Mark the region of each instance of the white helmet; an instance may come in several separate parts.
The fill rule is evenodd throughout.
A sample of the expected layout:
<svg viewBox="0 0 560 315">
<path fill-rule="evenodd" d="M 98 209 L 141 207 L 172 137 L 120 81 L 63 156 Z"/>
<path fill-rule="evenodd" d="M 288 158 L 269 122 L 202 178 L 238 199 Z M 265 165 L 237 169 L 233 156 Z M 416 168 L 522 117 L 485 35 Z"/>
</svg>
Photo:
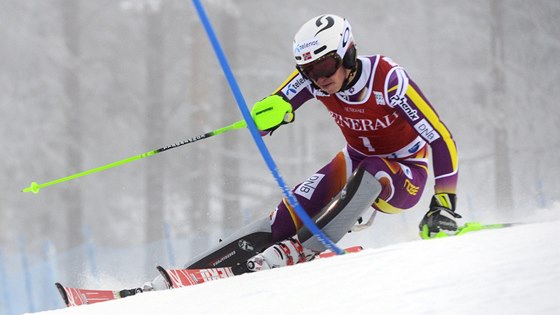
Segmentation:
<svg viewBox="0 0 560 315">
<path fill-rule="evenodd" d="M 298 31 L 294 38 L 293 49 L 297 67 L 311 63 L 328 54 L 334 52 L 338 55 L 346 68 L 355 68 L 356 56 L 354 39 L 351 31 L 351 27 L 347 20 L 341 17 L 331 14 L 325 14 L 314 18 L 305 23 Z"/>
</svg>

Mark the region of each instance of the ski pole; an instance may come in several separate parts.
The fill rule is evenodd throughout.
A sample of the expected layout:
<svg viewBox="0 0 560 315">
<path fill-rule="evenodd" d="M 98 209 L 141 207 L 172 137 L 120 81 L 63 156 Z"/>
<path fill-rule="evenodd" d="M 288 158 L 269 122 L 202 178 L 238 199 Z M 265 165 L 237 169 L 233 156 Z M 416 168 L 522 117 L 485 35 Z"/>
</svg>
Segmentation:
<svg viewBox="0 0 560 315">
<path fill-rule="evenodd" d="M 35 194 L 39 193 L 40 189 L 67 181 L 112 168 L 125 164 L 172 149 L 191 143 L 217 135 L 236 129 L 241 129 L 246 127 L 246 122 L 242 120 L 225 127 L 217 129 L 195 137 L 164 147 L 128 158 L 85 171 L 41 184 L 34 182 L 33 181 L 29 187 L 23 189 L 22 192 L 32 192 Z"/>
</svg>

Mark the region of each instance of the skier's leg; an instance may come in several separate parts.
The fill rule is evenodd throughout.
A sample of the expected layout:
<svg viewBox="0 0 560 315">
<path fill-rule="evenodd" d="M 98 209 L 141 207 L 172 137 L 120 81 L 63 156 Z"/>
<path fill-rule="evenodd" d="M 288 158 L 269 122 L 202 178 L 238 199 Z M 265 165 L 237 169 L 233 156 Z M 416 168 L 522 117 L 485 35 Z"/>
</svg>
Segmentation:
<svg viewBox="0 0 560 315">
<path fill-rule="evenodd" d="M 363 211 L 370 205 L 375 209 L 388 213 L 396 213 L 414 206 L 418 201 L 424 189 L 428 175 L 427 150 L 422 148 L 415 156 L 405 160 L 396 161 L 378 157 L 370 157 L 364 158 L 344 150 L 337 158 L 344 155 L 344 159 L 336 158 L 317 174 L 340 174 L 345 167 L 352 165 L 357 168 L 344 188 L 327 204 L 322 207 L 322 211 L 314 216 L 316 223 L 332 241 L 337 242 L 350 230 Z M 298 229 L 297 236 L 305 251 L 319 252 L 325 249 L 323 244 L 316 240 L 306 228 L 301 226 L 297 218 L 290 220 L 294 216 L 290 208 L 286 203 L 279 205 L 275 215 L 276 219 L 273 223 L 272 232 L 275 240 Z M 287 253 L 286 257 L 282 257 L 283 252 L 279 248 L 293 248 L 284 243 L 293 241 L 289 240 L 280 242 L 249 260 L 249 267 L 256 265 L 255 270 L 259 269 L 258 262 L 265 260 L 263 269 L 280 265 L 280 262 L 289 261 L 289 254 L 293 257 L 300 257 L 302 251 L 294 250 Z M 321 204 L 324 200 L 311 199 L 304 200 L 297 198 L 308 212 L 313 211 L 312 203 Z M 321 192 L 320 183 L 314 190 Z M 328 179 L 336 181 L 336 177 L 329 176 Z M 328 198 L 328 194 L 324 194 L 319 197 Z M 303 256 L 309 257 L 309 254 Z"/>
<path fill-rule="evenodd" d="M 310 217 L 314 217 L 342 190 L 353 171 L 352 163 L 345 149 L 336 155 L 330 162 L 303 182 L 295 186 L 292 191 L 298 202 Z M 279 242 L 294 236 L 303 225 L 301 221 L 292 207 L 285 198 L 279 204 L 271 216 L 272 220 L 271 224 L 272 238 L 273 242 Z"/>
<path fill-rule="evenodd" d="M 351 228 L 365 210 L 370 207 L 381 190 L 381 184 L 364 168 L 358 167 L 347 180 L 347 176 L 352 170 L 352 162 L 345 150 L 337 155 L 332 161 L 307 180 L 295 187 L 293 191 L 300 204 L 315 221 L 319 228 L 336 244 Z M 312 259 L 316 254 L 325 250 L 325 246 L 314 238 L 312 234 L 301 222 L 288 203 L 284 200 L 273 215 L 272 231 L 273 239 L 278 242 L 264 251 L 248 260 L 247 266 L 251 271 L 255 271 L 287 265 Z M 291 238 L 297 231 L 297 237 Z"/>
<path fill-rule="evenodd" d="M 313 218 L 318 227 L 325 233 L 330 240 L 336 243 L 347 233 L 365 210 L 370 207 L 381 190 L 381 185 L 371 174 L 362 168 L 358 167 L 341 191 Z M 257 271 L 305 262 L 311 260 L 319 253 L 327 249 L 324 244 L 317 240 L 304 225 L 297 233 L 297 237 L 292 237 L 277 243 L 247 260 L 247 269 L 251 271 Z"/>
<path fill-rule="evenodd" d="M 378 197 L 373 205 L 374 208 L 382 212 L 391 214 L 398 213 L 415 206 L 420 199 L 425 188 L 428 176 L 428 162 L 426 149 L 424 148 L 418 152 L 418 154 L 408 159 L 396 161 L 378 157 L 369 157 L 363 160 L 359 165 L 370 172 L 381 183 L 382 189 Z"/>
</svg>

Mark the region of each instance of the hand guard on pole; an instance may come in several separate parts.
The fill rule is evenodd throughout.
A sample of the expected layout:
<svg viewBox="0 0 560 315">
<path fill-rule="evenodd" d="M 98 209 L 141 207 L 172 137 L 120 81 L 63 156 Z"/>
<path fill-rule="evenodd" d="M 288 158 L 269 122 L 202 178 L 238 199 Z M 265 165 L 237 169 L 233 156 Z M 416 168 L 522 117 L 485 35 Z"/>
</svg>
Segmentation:
<svg viewBox="0 0 560 315">
<path fill-rule="evenodd" d="M 261 131 L 268 131 L 270 134 L 282 125 L 290 123 L 294 121 L 295 117 L 291 104 L 278 95 L 271 95 L 258 102 L 256 102 L 252 109 L 251 114 L 257 128 Z"/>
<path fill-rule="evenodd" d="M 458 227 L 455 219 L 461 218 L 461 215 L 455 213 L 456 201 L 456 194 L 438 193 L 433 196 L 431 200 L 430 207 L 428 211 L 420 222 L 419 228 L 421 232 L 427 228 L 428 236 L 431 237 L 441 231 L 447 231 L 454 234 L 457 230 Z"/>
</svg>

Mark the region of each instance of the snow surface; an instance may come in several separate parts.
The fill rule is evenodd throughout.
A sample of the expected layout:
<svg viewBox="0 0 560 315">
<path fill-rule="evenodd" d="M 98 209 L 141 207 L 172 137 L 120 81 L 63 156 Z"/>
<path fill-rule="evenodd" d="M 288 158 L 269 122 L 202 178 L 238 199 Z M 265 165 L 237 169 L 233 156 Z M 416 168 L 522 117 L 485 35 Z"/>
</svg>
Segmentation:
<svg viewBox="0 0 560 315">
<path fill-rule="evenodd" d="M 84 306 L 44 312 L 39 314 L 267 314 L 510 314 L 560 314 L 560 247 L 557 235 L 560 228 L 560 220 L 544 223 L 534 223 L 502 229 L 477 232 L 458 237 L 401 243 L 299 265 L 231 278 L 180 289 L 147 293 L 124 299 Z"/>
</svg>

